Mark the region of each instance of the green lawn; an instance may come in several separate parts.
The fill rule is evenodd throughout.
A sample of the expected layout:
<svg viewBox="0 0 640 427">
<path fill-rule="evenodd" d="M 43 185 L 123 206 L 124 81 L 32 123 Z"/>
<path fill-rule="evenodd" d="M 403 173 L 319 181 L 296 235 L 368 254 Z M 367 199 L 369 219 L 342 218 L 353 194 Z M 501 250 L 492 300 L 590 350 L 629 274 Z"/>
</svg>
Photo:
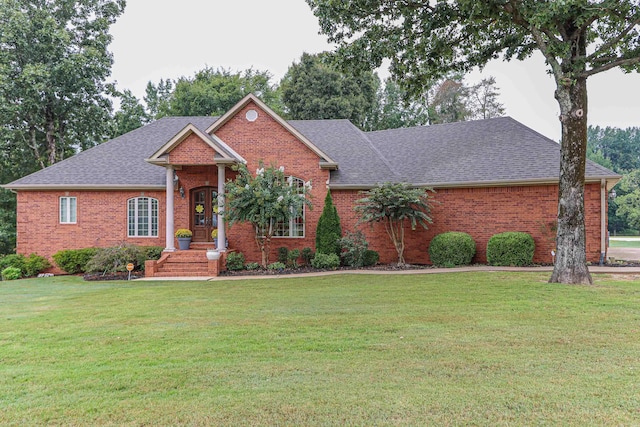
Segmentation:
<svg viewBox="0 0 640 427">
<path fill-rule="evenodd" d="M 640 238 L 615 238 L 611 237 L 609 241 L 610 246 L 613 247 L 636 248 L 640 248 Z"/>
<path fill-rule="evenodd" d="M 194 425 L 313 425 L 334 426 L 411 425 L 639 425 L 640 411 L 640 278 L 619 280 L 597 275 L 594 287 L 547 284 L 549 273 L 516 273 L 500 272 L 394 276 L 380 275 L 344 275 L 312 278 L 207 282 L 84 282 L 74 276 L 0 282 L 0 425 L 128 425 L 133 426 Z"/>
</svg>

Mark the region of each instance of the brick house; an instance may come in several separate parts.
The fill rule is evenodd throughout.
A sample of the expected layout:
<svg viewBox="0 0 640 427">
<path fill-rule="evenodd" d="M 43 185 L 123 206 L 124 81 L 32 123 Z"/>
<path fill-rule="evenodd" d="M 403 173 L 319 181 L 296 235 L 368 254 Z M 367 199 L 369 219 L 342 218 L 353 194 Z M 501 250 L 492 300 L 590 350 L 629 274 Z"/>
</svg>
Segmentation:
<svg viewBox="0 0 640 427">
<path fill-rule="evenodd" d="M 344 232 L 355 230 L 358 219 L 353 209 L 360 192 L 388 180 L 435 188 L 432 227 L 407 233 L 406 262 L 429 264 L 428 245 L 434 235 L 447 231 L 465 231 L 477 242 L 476 262 L 486 262 L 486 245 L 491 235 L 506 231 L 522 231 L 533 235 L 536 245 L 534 262 L 550 262 L 554 243 L 548 229 L 557 215 L 560 145 L 509 117 L 439 125 L 370 132 L 363 132 L 347 120 L 283 120 L 254 95 L 248 95 L 222 117 L 166 117 L 4 186 L 17 193 L 17 252 L 25 254 L 36 253 L 49 258 L 59 250 L 89 247 L 106 247 L 123 243 L 164 247 L 165 274 L 170 274 L 169 261 L 182 257 L 187 266 L 181 274 L 217 274 L 218 265 L 201 268 L 192 263 L 206 260 L 204 249 L 213 247 L 211 231 L 217 228 L 219 241 L 228 240 L 229 249 L 243 252 L 249 262 L 261 260 L 251 227 L 243 223 L 226 228 L 218 204 L 222 207 L 225 181 L 233 178 L 232 164 L 245 163 L 254 171 L 261 160 L 265 165 L 285 166 L 285 174 L 303 182 L 311 181 L 313 207 L 287 224 L 280 224 L 279 235 L 272 244 L 272 260 L 278 247 L 314 248 L 316 226 L 327 190 L 331 190 Z M 597 262 L 606 251 L 607 194 L 621 176 L 588 160 L 586 168 L 585 205 L 588 261 Z M 359 226 L 383 263 L 394 262 L 397 253 L 382 227 Z M 192 251 L 177 251 L 173 232 L 180 227 L 193 230 Z M 147 274 L 162 274 L 160 266 L 153 266 Z"/>
</svg>

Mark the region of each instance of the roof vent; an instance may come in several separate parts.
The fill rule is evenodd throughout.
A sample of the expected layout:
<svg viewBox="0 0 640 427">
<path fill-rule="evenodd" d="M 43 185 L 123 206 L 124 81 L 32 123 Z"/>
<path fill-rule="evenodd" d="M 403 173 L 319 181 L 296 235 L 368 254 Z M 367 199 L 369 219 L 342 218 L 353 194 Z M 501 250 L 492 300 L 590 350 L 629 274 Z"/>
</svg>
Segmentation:
<svg viewBox="0 0 640 427">
<path fill-rule="evenodd" d="M 245 116 L 248 121 L 250 122 L 254 122 L 258 117 L 258 113 L 256 110 L 252 109 L 251 109 L 247 111 Z"/>
</svg>

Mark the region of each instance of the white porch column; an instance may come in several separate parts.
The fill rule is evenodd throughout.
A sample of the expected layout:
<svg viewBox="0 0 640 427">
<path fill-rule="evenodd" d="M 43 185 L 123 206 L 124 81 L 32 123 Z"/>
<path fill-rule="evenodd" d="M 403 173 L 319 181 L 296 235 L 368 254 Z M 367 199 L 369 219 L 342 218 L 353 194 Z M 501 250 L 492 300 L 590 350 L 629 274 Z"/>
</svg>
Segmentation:
<svg viewBox="0 0 640 427">
<path fill-rule="evenodd" d="M 176 250 L 174 243 L 174 170 L 172 166 L 166 166 L 166 218 L 165 247 L 164 251 L 171 252 Z"/>
<path fill-rule="evenodd" d="M 225 164 L 218 164 L 218 213 L 217 217 L 218 221 L 217 226 L 218 232 L 217 236 L 218 238 L 218 242 L 217 249 L 220 251 L 226 251 L 226 238 L 224 218 L 224 211 L 225 177 Z"/>
</svg>

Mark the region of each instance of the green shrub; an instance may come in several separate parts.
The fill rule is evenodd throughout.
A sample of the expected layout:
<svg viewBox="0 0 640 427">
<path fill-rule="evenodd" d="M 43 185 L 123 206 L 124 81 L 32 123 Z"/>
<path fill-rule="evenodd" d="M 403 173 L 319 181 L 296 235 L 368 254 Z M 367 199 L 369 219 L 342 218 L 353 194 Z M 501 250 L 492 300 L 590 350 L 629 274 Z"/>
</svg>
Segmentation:
<svg viewBox="0 0 640 427">
<path fill-rule="evenodd" d="M 140 260 L 145 258 L 144 252 L 142 248 L 134 245 L 126 244 L 121 245 L 107 248 L 99 248 L 86 266 L 85 271 L 90 273 L 97 272 L 108 273 L 123 272 L 127 271 L 126 267 L 128 263 L 134 263 L 134 270 L 140 270 L 141 267 Z"/>
<path fill-rule="evenodd" d="M 317 252 L 311 262 L 312 267 L 320 269 L 336 269 L 340 264 L 340 258 L 335 254 L 326 254 Z"/>
<path fill-rule="evenodd" d="M 45 257 L 32 253 L 26 258 L 25 267 L 25 271 L 21 272 L 27 277 L 32 277 L 36 276 L 45 270 L 51 267 L 50 263 Z"/>
<path fill-rule="evenodd" d="M 142 248 L 145 254 L 145 260 L 158 260 L 162 255 L 162 253 L 164 249 L 164 247 L 160 246 L 143 246 Z"/>
<path fill-rule="evenodd" d="M 339 216 L 336 208 L 333 203 L 330 191 L 327 191 L 327 194 L 325 198 L 323 210 L 316 227 L 316 252 L 327 254 L 335 254 L 339 256 L 341 251 L 339 241 L 342 236 Z"/>
<path fill-rule="evenodd" d="M 246 263 L 245 268 L 247 270 L 256 270 L 260 269 L 260 264 L 256 262 Z"/>
<path fill-rule="evenodd" d="M 284 263 L 280 262 L 275 262 L 270 264 L 266 267 L 270 270 L 282 270 L 286 268 L 286 266 Z"/>
<path fill-rule="evenodd" d="M 22 275 L 20 268 L 16 267 L 7 267 L 2 270 L 0 274 L 1 274 L 2 280 L 14 280 L 19 279 L 23 276 Z"/>
<path fill-rule="evenodd" d="M 0 272 L 9 267 L 18 268 L 21 272 L 25 271 L 26 258 L 21 254 L 10 254 L 0 258 Z"/>
<path fill-rule="evenodd" d="M 245 257 L 243 253 L 239 252 L 231 252 L 227 254 L 226 263 L 226 268 L 231 271 L 236 271 L 243 270 L 245 266 Z"/>
<path fill-rule="evenodd" d="M 487 260 L 490 265 L 501 266 L 523 266 L 532 265 L 535 248 L 535 243 L 531 235 L 523 232 L 505 232 L 492 236 L 489 240 L 487 246 Z"/>
<path fill-rule="evenodd" d="M 471 264 L 471 262 L 476 252 L 476 245 L 474 240 L 469 234 L 461 232 L 447 232 L 436 235 L 431 241 L 428 250 L 432 265 L 451 267 Z"/>
<path fill-rule="evenodd" d="M 346 233 L 348 234 L 339 240 L 339 242 L 341 249 L 341 257 L 344 265 L 359 268 L 364 265 L 364 254 L 368 248 L 368 244 L 362 232 L 360 231 Z"/>
<path fill-rule="evenodd" d="M 310 265 L 312 260 L 314 256 L 313 250 L 308 247 L 306 247 L 302 249 L 302 254 L 301 254 L 303 261 L 304 265 Z"/>
<path fill-rule="evenodd" d="M 98 250 L 97 248 L 86 248 L 82 249 L 78 249 L 62 250 L 54 254 L 53 259 L 57 266 L 68 274 L 73 274 L 84 273 L 86 270 L 87 263 L 93 258 Z"/>
<path fill-rule="evenodd" d="M 290 250 L 288 255 L 287 264 L 288 266 L 293 268 L 297 268 L 299 267 L 298 260 L 299 256 L 300 258 L 300 250 L 298 249 L 293 249 L 291 250 Z"/>
<path fill-rule="evenodd" d="M 27 257 L 21 254 L 11 254 L 0 258 L 0 271 L 4 271 L 7 267 L 16 268 L 20 271 L 20 277 L 32 277 L 37 275 L 51 266 L 51 265 L 47 259 L 36 254 L 32 253 Z"/>
<path fill-rule="evenodd" d="M 368 249 L 364 251 L 363 262 L 363 266 L 373 266 L 377 264 L 379 260 L 379 254 L 378 252 L 373 250 Z"/>
<path fill-rule="evenodd" d="M 289 249 L 285 247 L 279 247 L 278 250 L 278 262 L 285 264 L 288 262 L 289 253 Z"/>
</svg>

